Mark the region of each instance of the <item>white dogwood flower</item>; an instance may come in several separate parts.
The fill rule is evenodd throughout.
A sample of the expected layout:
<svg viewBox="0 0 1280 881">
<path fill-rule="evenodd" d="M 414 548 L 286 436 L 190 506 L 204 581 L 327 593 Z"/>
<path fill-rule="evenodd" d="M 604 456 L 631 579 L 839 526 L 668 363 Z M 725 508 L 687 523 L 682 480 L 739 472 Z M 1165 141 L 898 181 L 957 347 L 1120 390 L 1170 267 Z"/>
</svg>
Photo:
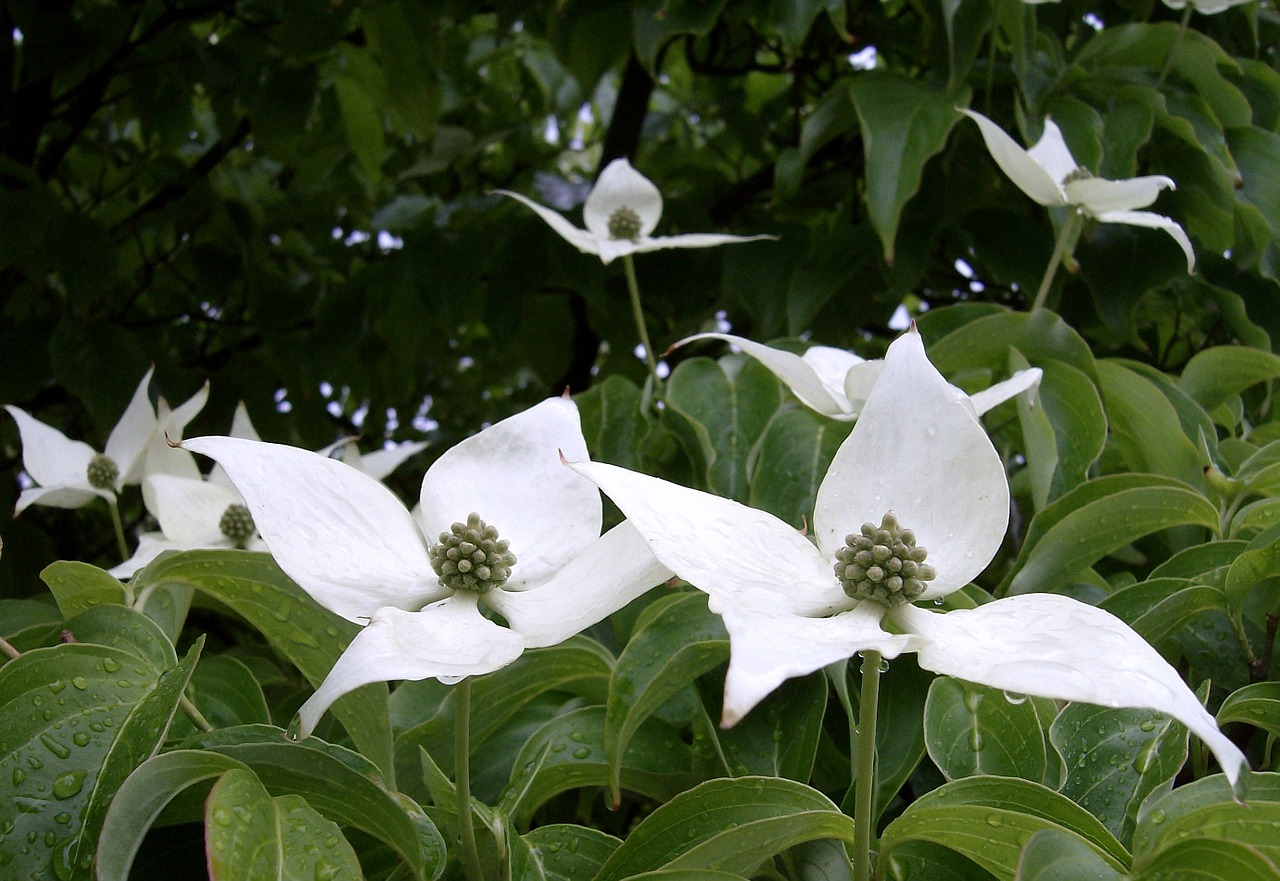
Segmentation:
<svg viewBox="0 0 1280 881">
<path fill-rule="evenodd" d="M 1009 516 L 1009 491 L 1003 462 L 967 403 L 928 361 L 919 334 L 913 330 L 894 342 L 854 429 L 837 453 L 817 495 L 814 525 L 816 545 L 775 516 L 722 498 L 610 465 L 582 462 L 571 467 L 595 481 L 623 511 L 663 564 L 709 595 L 710 608 L 722 616 L 731 641 L 731 657 L 725 689 L 723 724 L 733 724 L 782 682 L 869 649 L 889 658 L 914 650 L 923 668 L 1012 692 L 1119 707 L 1146 707 L 1176 717 L 1209 746 L 1233 783 L 1246 762 L 1174 670 L 1146 641 L 1112 614 L 1069 598 L 1045 593 L 1001 598 L 975 609 L 944 612 L 912 604 L 956 592 L 985 569 L 1003 541 Z"/>
<path fill-rule="evenodd" d="M 596 486 L 560 465 L 557 450 L 585 460 L 586 448 L 575 404 L 557 397 L 497 423 L 448 450 L 428 469 L 422 484 L 418 518 L 414 517 L 384 485 L 342 462 L 301 449 L 235 438 L 207 437 L 187 441 L 183 446 L 218 461 L 244 498 L 260 534 L 281 568 L 324 607 L 365 625 L 300 712 L 301 734 L 309 733 L 333 701 L 359 686 L 376 681 L 435 678 L 447 683 L 496 670 L 514 661 L 526 649 L 556 644 L 605 617 L 670 576 L 627 522 L 600 536 L 602 503 Z M 484 605 L 505 619 L 504 627 L 480 612 Z"/>
<path fill-rule="evenodd" d="M 729 343 L 760 362 L 782 381 L 803 404 L 825 416 L 843 421 L 856 419 L 883 366 L 882 359 L 866 360 L 847 350 L 826 346 L 811 346 L 801 355 L 762 344 L 743 337 L 720 333 L 702 333 L 687 337 L 674 344 L 672 348 L 703 339 L 716 339 Z M 1038 385 L 1043 372 L 1038 368 L 1029 368 L 968 397 L 976 415 L 981 415 L 1001 403 Z"/>
<path fill-rule="evenodd" d="M 533 210 L 564 239 L 583 253 L 598 255 L 605 265 L 624 255 L 673 248 L 701 248 L 773 237 L 767 235 L 739 236 L 723 234 L 688 234 L 656 238 L 651 236 L 661 217 L 663 205 L 661 193 L 653 183 L 633 168 L 627 159 L 619 158 L 609 163 L 599 176 L 583 207 L 585 229 L 578 228 L 560 214 L 517 193 L 505 190 L 495 191 L 519 201 Z"/>
<path fill-rule="evenodd" d="M 162 402 L 159 416 L 152 405 L 148 393 L 153 368 L 144 375 L 119 421 L 109 434 L 104 450 L 100 453 L 86 443 L 68 438 L 59 430 L 39 421 L 20 408 L 8 404 L 5 408 L 17 423 L 23 445 L 23 467 L 36 485 L 21 491 L 15 513 L 19 513 L 33 504 L 64 508 L 79 508 L 99 497 L 113 502 L 124 486 L 139 483 L 145 473 L 163 472 L 171 463 L 165 438 L 181 439 L 184 428 L 203 408 L 208 396 L 207 385 L 175 411 Z"/>
<path fill-rule="evenodd" d="M 1191 243 L 1181 225 L 1167 216 L 1136 210 L 1152 204 L 1162 190 L 1176 188 L 1175 182 L 1167 176 L 1151 175 L 1119 180 L 1110 180 L 1093 176 L 1073 158 L 1058 126 L 1050 119 L 1045 118 L 1042 138 L 1029 150 L 1023 148 L 997 124 L 980 113 L 962 108 L 963 113 L 977 123 L 991 156 L 1014 184 L 1037 203 L 1048 207 L 1068 206 L 1103 223 L 1118 223 L 1163 230 L 1177 242 L 1186 256 L 1188 272 L 1194 271 L 1195 257 Z"/>
</svg>

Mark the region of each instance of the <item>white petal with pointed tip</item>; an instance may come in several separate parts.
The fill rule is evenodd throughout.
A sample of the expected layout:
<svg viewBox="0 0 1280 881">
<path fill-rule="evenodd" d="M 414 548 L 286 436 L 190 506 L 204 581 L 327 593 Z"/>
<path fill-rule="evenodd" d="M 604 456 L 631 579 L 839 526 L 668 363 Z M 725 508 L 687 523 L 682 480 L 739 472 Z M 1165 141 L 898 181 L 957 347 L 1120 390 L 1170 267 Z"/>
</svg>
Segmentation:
<svg viewBox="0 0 1280 881">
<path fill-rule="evenodd" d="M 411 515 L 387 487 L 346 465 L 299 448 L 226 437 L 204 437 L 186 441 L 183 447 L 212 458 L 223 466 L 251 512 L 256 526 L 280 567 L 322 605 L 351 620 L 364 619 L 383 607 L 416 608 L 445 594 L 430 566 L 426 545 Z"/>
<path fill-rule="evenodd" d="M 1041 139 L 1026 152 L 1057 184 L 1061 193 L 1065 179 L 1079 169 L 1079 164 L 1070 153 L 1060 129 L 1050 118 L 1045 118 Z"/>
<path fill-rule="evenodd" d="M 1052 175 L 1027 150 L 1022 147 L 998 125 L 983 115 L 963 108 L 963 113 L 978 124 L 985 143 L 992 157 L 1014 184 L 1037 203 L 1047 206 L 1062 205 L 1066 202 L 1060 186 L 1061 177 Z M 1043 146 L 1042 152 L 1046 158 L 1052 157 L 1057 164 L 1062 161 L 1056 144 L 1045 140 L 1058 127 L 1046 120 L 1045 135 L 1038 146 Z M 1061 133 L 1057 132 L 1057 140 L 1061 142 Z M 1064 142 L 1060 150 L 1066 151 Z"/>
<path fill-rule="evenodd" d="M 791 615 L 768 614 L 737 608 L 712 608 L 722 615 L 732 643 L 732 653 L 725 688 L 722 727 L 733 725 L 788 678 L 806 675 L 831 663 L 848 658 L 860 651 L 878 650 L 887 660 L 912 649 L 917 642 L 916 637 L 890 634 L 879 626 L 886 609 L 873 603 L 859 603 L 855 608 L 830 617 L 810 618 Z"/>
<path fill-rule="evenodd" d="M 661 217 L 663 205 L 661 193 L 652 182 L 633 168 L 627 159 L 621 158 L 610 162 L 600 174 L 584 205 L 583 211 L 585 228 L 599 241 L 610 241 L 609 219 L 620 209 L 628 209 L 636 214 L 640 225 L 637 239 L 647 238 L 656 227 Z"/>
<path fill-rule="evenodd" d="M 1047 594 L 1030 594 L 1004 598 L 975 609 L 936 613 L 907 605 L 889 613 L 898 624 L 924 641 L 917 654 L 921 668 L 1017 693 L 1063 700 L 1081 701 L 1108 707 L 1149 708 L 1180 720 L 1212 750 L 1233 785 L 1246 761 L 1242 753 L 1222 732 L 1178 674 L 1144 639 L 1112 614 L 1067 597 Z"/>
<path fill-rule="evenodd" d="M 162 533 L 169 539 L 190 546 L 207 546 L 224 538 L 220 528 L 220 521 L 229 506 L 243 503 L 239 494 L 230 488 L 202 480 L 191 480 L 164 475 L 157 475 L 146 478 L 152 505 L 149 509 L 159 523 Z"/>
<path fill-rule="evenodd" d="M 138 482 L 141 478 L 143 459 L 149 442 L 154 435 L 157 425 L 156 415 L 149 396 L 149 386 L 155 367 L 148 370 L 136 388 L 129 404 L 108 438 L 103 452 L 115 462 L 120 470 L 119 487 Z"/>
<path fill-rule="evenodd" d="M 1154 202 L 1162 190 L 1175 188 L 1174 180 L 1165 176 L 1144 176 L 1128 179 L 1116 180 L 1094 177 L 1087 177 L 1072 181 L 1064 185 L 1069 201 L 1080 206 L 1092 217 L 1109 212 L 1124 211 L 1147 207 Z"/>
<path fill-rule="evenodd" d="M 850 436 L 842 443 L 818 492 L 814 524 L 818 544 L 830 558 L 850 534 L 858 532 L 865 521 L 879 526 L 883 514 L 893 511 L 903 528 L 912 530 L 938 574 L 921 598 L 939 597 L 965 585 L 985 568 L 1003 541 L 1009 514 L 1008 486 L 1003 463 L 964 395 L 948 384 L 927 359 L 919 333 L 906 332 L 889 347 L 883 369 Z"/>
<path fill-rule="evenodd" d="M 389 607 L 378 611 L 346 649 L 318 689 L 299 711 L 303 736 L 308 735 L 335 700 L 362 685 L 391 680 L 418 680 L 434 677 L 448 683 L 500 669 L 518 658 L 525 646 L 519 635 L 484 618 L 478 610 L 475 594 L 460 592 L 413 613 Z"/>
<path fill-rule="evenodd" d="M 66 509 L 76 509 L 82 507 L 97 498 L 110 500 L 111 495 L 108 491 L 92 489 L 80 489 L 55 486 L 53 487 L 35 487 L 21 491 L 14 512 L 15 516 L 33 504 Z"/>
<path fill-rule="evenodd" d="M 433 542 L 455 522 L 465 522 L 472 511 L 497 530 L 499 537 L 508 541 L 517 559 L 510 586 L 515 589 L 544 580 L 593 542 L 600 534 L 602 503 L 597 489 L 588 481 L 562 466 L 558 451 L 573 459 L 588 458 L 576 405 L 566 398 L 552 398 L 493 425 L 447 450 L 428 470 L 422 484 L 420 511 L 424 534 Z"/>
<path fill-rule="evenodd" d="M 970 396 L 970 400 L 976 415 L 980 416 L 991 409 L 1025 391 L 1038 387 L 1042 377 L 1042 370 L 1038 368 L 1028 368 L 1017 372 L 1009 378 Z"/>
<path fill-rule="evenodd" d="M 743 337 L 717 333 L 703 333 L 687 337 L 677 342 L 677 346 L 704 339 L 716 339 L 732 344 L 761 363 L 783 382 L 805 405 L 823 414 L 834 416 L 847 414 L 849 409 L 842 390 L 845 373 L 853 361 L 840 359 L 841 364 L 825 353 L 839 352 L 851 359 L 857 359 L 850 353 L 827 347 L 813 347 L 803 356 L 758 343 Z M 810 353 L 819 348 L 824 352 L 810 357 Z"/>
<path fill-rule="evenodd" d="M 411 457 L 426 448 L 428 444 L 424 442 L 404 442 L 390 448 L 383 448 L 359 455 L 359 467 L 368 475 L 378 480 L 383 480 Z"/>
<path fill-rule="evenodd" d="M 720 607 L 748 608 L 779 615 L 796 614 L 821 616 L 853 606 L 836 581 L 832 564 L 800 532 L 768 513 L 720 497 L 604 463 L 570 462 L 568 466 L 591 479 L 616 503 L 659 560 L 672 571 L 711 596 L 713 611 Z"/>
<path fill-rule="evenodd" d="M 93 488 L 88 481 L 88 467 L 96 452 L 92 447 L 83 442 L 67 438 L 62 432 L 37 420 L 16 406 L 6 405 L 6 409 L 18 425 L 23 447 L 23 467 L 42 490 L 70 489 L 80 494 L 55 497 L 50 492 L 30 496 L 26 504 L 19 503 L 19 511 L 38 500 L 43 504 L 59 507 L 78 507 L 96 496 L 109 499 L 114 496 L 110 491 Z M 77 499 L 83 499 L 79 504 L 69 504 Z M 61 504 L 53 502 L 56 497 Z"/>
<path fill-rule="evenodd" d="M 530 648 L 554 645 L 602 620 L 651 588 L 670 579 L 673 573 L 658 561 L 632 526 L 624 521 L 599 538 L 548 580 L 528 590 L 512 591 L 498 588 L 483 595 L 482 600 L 500 613 Z"/>
<path fill-rule="evenodd" d="M 508 190 L 497 190 L 496 193 L 515 199 L 531 209 L 558 234 L 581 252 L 595 255 L 599 255 L 599 240 L 588 232 L 575 226 L 558 212 L 541 205 L 522 195 Z"/>
<path fill-rule="evenodd" d="M 1167 216 L 1143 211 L 1118 211 L 1101 214 L 1096 217 L 1100 222 L 1119 223 L 1163 230 L 1175 240 L 1186 256 L 1189 274 L 1194 271 L 1195 257 L 1192 245 L 1182 226 Z"/>
</svg>

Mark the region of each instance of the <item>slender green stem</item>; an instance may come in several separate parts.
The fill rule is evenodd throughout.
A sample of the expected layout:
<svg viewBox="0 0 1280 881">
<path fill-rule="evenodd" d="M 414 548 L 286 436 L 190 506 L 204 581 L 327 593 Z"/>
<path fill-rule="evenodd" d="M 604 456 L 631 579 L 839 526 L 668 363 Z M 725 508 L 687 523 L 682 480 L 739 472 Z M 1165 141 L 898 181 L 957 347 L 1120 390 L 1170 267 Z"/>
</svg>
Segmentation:
<svg viewBox="0 0 1280 881">
<path fill-rule="evenodd" d="M 189 698 L 184 695 L 180 697 L 179 705 L 185 714 L 197 729 L 203 732 L 213 731 L 213 727 Z"/>
<path fill-rule="evenodd" d="M 1184 38 L 1189 25 L 1189 21 L 1194 8 L 1194 3 L 1187 2 L 1181 21 L 1179 31 L 1166 56 L 1164 64 L 1155 85 L 1155 89 L 1159 90 L 1165 81 L 1171 69 L 1177 50 Z"/>
<path fill-rule="evenodd" d="M 122 562 L 128 560 L 130 556 L 124 532 L 123 524 L 120 516 L 117 499 L 113 498 L 109 500 L 109 506 L 118 547 L 122 558 Z"/>
<path fill-rule="evenodd" d="M 12 644 L 2 637 L 0 637 L 0 654 L 14 660 L 18 659 L 21 654 Z"/>
<path fill-rule="evenodd" d="M 461 860 L 468 881 L 484 881 L 471 816 L 471 800 L 469 762 L 469 728 L 471 697 L 471 678 L 466 678 L 455 686 L 455 777 L 458 820 L 463 851 Z"/>
<path fill-rule="evenodd" d="M 856 763 L 857 776 L 854 809 L 855 833 L 854 875 L 855 881 L 868 881 L 872 880 L 871 845 L 873 837 L 875 791 L 876 741 L 881 655 L 878 651 L 866 650 L 863 654 L 861 691 L 857 734 L 858 748 Z"/>
<path fill-rule="evenodd" d="M 1080 215 L 1072 209 L 1072 213 L 1068 219 L 1062 226 L 1055 244 L 1054 250 L 1031 307 L 1031 312 L 1037 311 L 1043 307 L 1059 266 L 1065 256 L 1067 247 L 1075 236 L 1081 220 Z"/>
<path fill-rule="evenodd" d="M 622 257 L 628 288 L 633 318 L 645 356 L 655 392 L 661 387 L 661 380 L 657 371 L 657 364 L 653 349 L 647 332 L 633 259 L 631 254 L 627 254 Z"/>
</svg>

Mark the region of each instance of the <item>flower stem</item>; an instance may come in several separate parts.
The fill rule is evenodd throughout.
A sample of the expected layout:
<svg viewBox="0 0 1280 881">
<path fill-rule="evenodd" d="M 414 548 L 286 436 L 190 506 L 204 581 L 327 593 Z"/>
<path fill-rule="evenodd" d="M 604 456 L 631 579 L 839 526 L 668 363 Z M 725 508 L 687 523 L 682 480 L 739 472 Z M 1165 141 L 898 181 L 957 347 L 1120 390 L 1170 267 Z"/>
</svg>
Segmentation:
<svg viewBox="0 0 1280 881">
<path fill-rule="evenodd" d="M 1160 74 L 1155 84 L 1154 89 L 1159 90 L 1165 81 L 1170 71 L 1179 46 L 1183 40 L 1188 29 L 1190 18 L 1194 8 L 1194 4 L 1189 2 L 1186 6 L 1181 20 L 1178 33 L 1170 47 Z"/>
<path fill-rule="evenodd" d="M 1059 266 L 1064 258 L 1067 247 L 1074 238 L 1081 220 L 1079 214 L 1073 210 L 1068 220 L 1064 222 L 1057 238 L 1053 252 L 1038 290 L 1032 304 L 1030 311 L 1035 312 L 1043 307 Z"/>
<path fill-rule="evenodd" d="M 657 371 L 657 364 L 653 349 L 647 332 L 633 259 L 631 254 L 627 254 L 622 257 L 627 282 L 632 313 L 651 378 L 655 392 L 661 387 L 661 380 Z"/>
<path fill-rule="evenodd" d="M 2 637 L 0 637 L 0 653 L 9 659 L 16 660 L 22 655 L 12 644 Z"/>
<path fill-rule="evenodd" d="M 854 875 L 855 881 L 869 881 L 873 878 L 871 858 L 874 818 L 876 751 L 876 736 L 881 657 L 878 651 L 867 650 L 863 653 L 861 693 L 857 731 L 856 786 L 854 812 L 855 834 Z"/>
<path fill-rule="evenodd" d="M 185 694 L 180 697 L 179 704 L 184 713 L 196 728 L 203 732 L 213 731 L 213 727 L 189 698 Z"/>
<path fill-rule="evenodd" d="M 113 498 L 109 502 L 109 507 L 119 551 L 123 562 L 128 560 L 130 555 L 125 537 L 122 520 L 119 511 L 117 499 Z"/>
<path fill-rule="evenodd" d="M 484 881 L 471 816 L 471 798 L 469 764 L 469 728 L 471 697 L 471 678 L 465 678 L 455 686 L 455 777 L 458 820 L 463 851 L 461 861 L 468 881 Z"/>
</svg>

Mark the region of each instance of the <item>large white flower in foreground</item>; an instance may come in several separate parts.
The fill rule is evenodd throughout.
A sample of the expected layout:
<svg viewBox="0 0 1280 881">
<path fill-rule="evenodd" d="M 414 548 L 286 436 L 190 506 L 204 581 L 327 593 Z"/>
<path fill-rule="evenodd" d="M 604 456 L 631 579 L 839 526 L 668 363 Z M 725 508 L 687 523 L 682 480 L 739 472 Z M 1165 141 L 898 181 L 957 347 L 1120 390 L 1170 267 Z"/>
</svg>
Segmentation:
<svg viewBox="0 0 1280 881">
<path fill-rule="evenodd" d="M 1136 633 L 1112 614 L 1066 597 L 1036 593 L 1003 598 L 971 610 L 942 612 L 912 603 L 944 596 L 964 586 L 987 566 L 1003 540 L 1009 516 L 1009 492 L 1003 463 L 970 407 L 928 362 L 918 332 L 909 332 L 890 346 L 882 371 L 853 430 L 836 455 L 818 491 L 814 521 L 816 545 L 773 515 L 715 496 L 602 463 L 573 463 L 571 467 L 595 481 L 619 506 L 665 566 L 708 594 L 731 637 L 731 657 L 725 691 L 724 724 L 734 723 L 787 678 L 806 674 L 860 651 L 875 650 L 887 657 L 914 650 L 925 669 L 1018 693 L 1118 707 L 1146 707 L 1177 717 L 1210 747 L 1233 783 L 1245 761 L 1170 665 Z"/>
<path fill-rule="evenodd" d="M 716 339 L 729 343 L 760 362 L 784 383 L 803 404 L 823 415 L 842 421 L 851 421 L 857 417 L 883 366 L 883 360 L 866 360 L 847 350 L 825 346 L 811 346 L 801 355 L 755 342 L 747 338 L 721 333 L 702 333 L 687 337 L 674 344 L 672 348 L 703 339 Z M 1038 368 L 1030 368 L 1018 372 L 1008 379 L 968 397 L 978 416 L 1001 403 L 1038 385 L 1043 372 Z"/>
<path fill-rule="evenodd" d="M 1192 246 L 1182 226 L 1167 216 L 1135 210 L 1151 205 L 1162 190 L 1176 188 L 1175 182 L 1167 176 L 1153 175 L 1117 180 L 1094 177 L 1074 160 L 1058 126 L 1051 119 L 1045 118 L 1042 138 L 1029 150 L 1023 148 L 997 124 L 983 115 L 963 108 L 963 113 L 977 123 L 991 156 L 1018 188 L 1039 204 L 1046 206 L 1069 206 L 1103 223 L 1119 223 L 1163 230 L 1175 240 L 1185 253 L 1189 273 L 1194 270 L 1195 258 Z"/>
<path fill-rule="evenodd" d="M 583 253 L 595 254 L 606 264 L 623 255 L 672 248 L 701 248 L 773 237 L 760 235 L 746 237 L 723 234 L 689 234 L 656 238 L 651 236 L 661 217 L 663 205 L 661 193 L 653 183 L 633 168 L 627 159 L 619 158 L 609 163 L 599 176 L 583 207 L 585 229 L 578 228 L 560 214 L 517 193 L 505 190 L 495 191 L 519 201 L 532 209 L 563 238 Z"/>
<path fill-rule="evenodd" d="M 164 470 L 171 462 L 164 436 L 180 439 L 186 426 L 204 406 L 208 392 L 207 385 L 177 410 L 171 410 L 162 402 L 159 417 L 147 394 L 153 370 L 147 370 L 119 421 L 109 435 L 102 454 L 86 443 L 68 438 L 59 430 L 39 421 L 20 408 L 10 405 L 4 407 L 17 422 L 23 446 L 23 468 L 37 485 L 21 491 L 15 513 L 20 513 L 32 504 L 64 508 L 79 508 L 99 497 L 112 502 L 125 485 L 139 483 L 145 473 Z"/>
<path fill-rule="evenodd" d="M 556 644 L 605 617 L 670 576 L 627 522 L 600 536 L 602 501 L 596 486 L 559 464 L 557 450 L 584 460 L 587 454 L 576 405 L 557 397 L 500 422 L 448 450 L 430 468 L 423 480 L 417 521 L 385 486 L 342 462 L 296 448 L 233 438 L 204 437 L 182 444 L 219 462 L 243 496 L 261 535 L 281 568 L 323 606 L 366 627 L 357 635 L 316 692 L 299 711 L 303 733 L 309 733 L 336 698 L 364 684 L 388 680 L 437 678 L 447 683 L 498 669 L 514 661 L 526 649 Z M 503 617 L 509 626 L 500 626 L 480 612 L 482 604 Z"/>
</svg>

